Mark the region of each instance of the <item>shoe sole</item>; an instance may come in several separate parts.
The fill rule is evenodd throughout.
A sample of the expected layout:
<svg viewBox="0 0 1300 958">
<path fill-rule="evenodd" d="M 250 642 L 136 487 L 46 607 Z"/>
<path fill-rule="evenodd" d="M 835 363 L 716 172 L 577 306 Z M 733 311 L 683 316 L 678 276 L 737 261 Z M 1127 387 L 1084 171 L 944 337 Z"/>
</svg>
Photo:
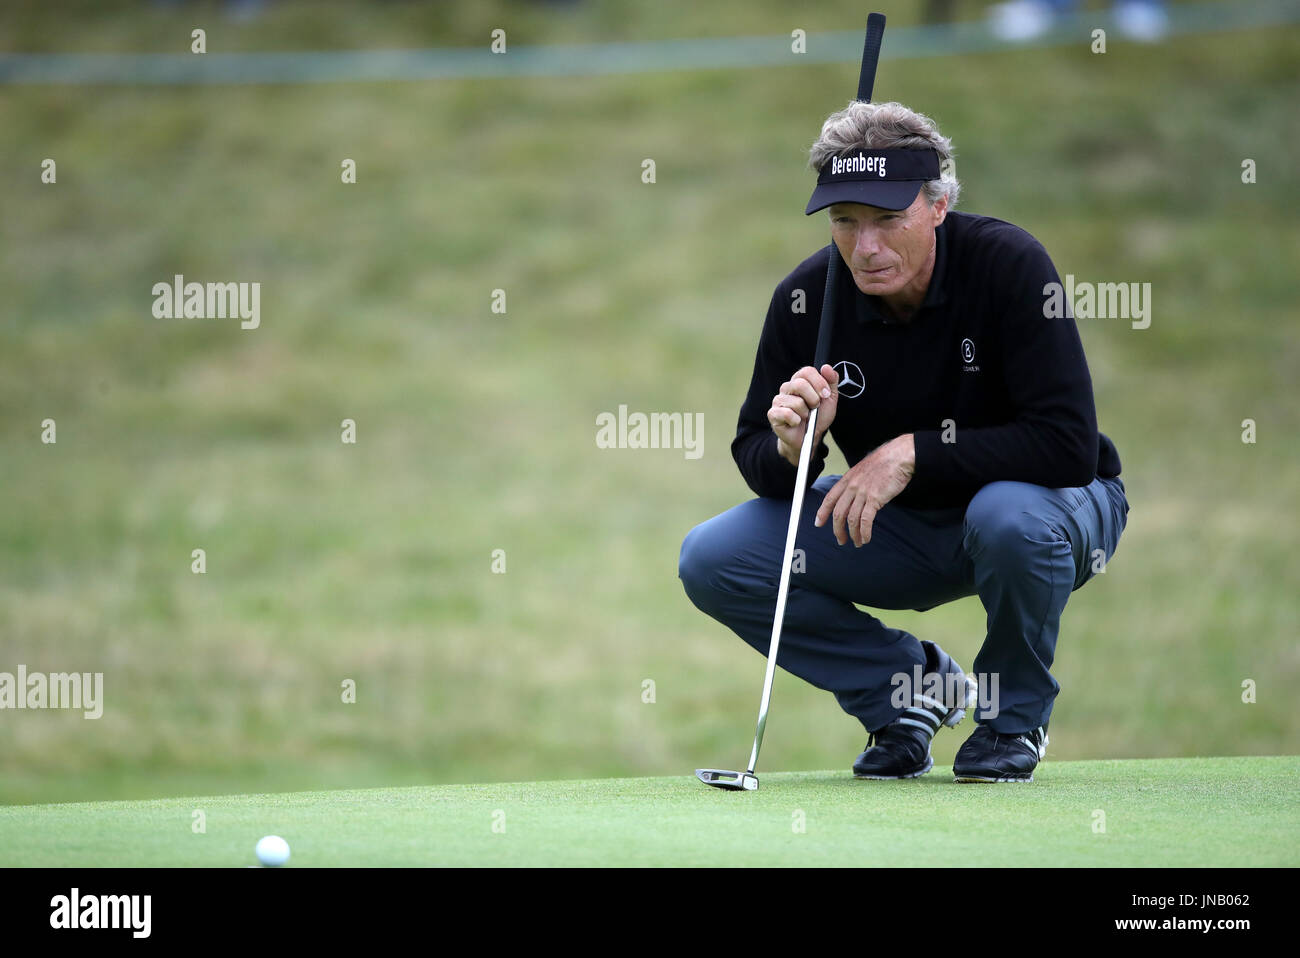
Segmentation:
<svg viewBox="0 0 1300 958">
<path fill-rule="evenodd" d="M 927 756 L 927 762 L 925 767 L 913 772 L 903 775 L 886 775 L 864 774 L 854 773 L 855 779 L 872 780 L 899 780 L 915 778 L 920 776 L 930 771 L 933 767 L 933 760 L 932 756 Z"/>
<path fill-rule="evenodd" d="M 954 776 L 954 783 L 1033 783 L 1033 778 L 1032 773 L 1024 777 L 1012 777 L 1008 776 L 1000 777 L 987 777 L 970 775 Z"/>
</svg>

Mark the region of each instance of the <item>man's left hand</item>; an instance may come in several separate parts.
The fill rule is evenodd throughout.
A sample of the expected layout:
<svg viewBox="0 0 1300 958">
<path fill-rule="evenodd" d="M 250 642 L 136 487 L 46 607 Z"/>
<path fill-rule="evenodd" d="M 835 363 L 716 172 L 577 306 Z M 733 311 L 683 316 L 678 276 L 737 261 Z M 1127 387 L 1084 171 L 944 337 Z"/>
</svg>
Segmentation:
<svg viewBox="0 0 1300 958">
<path fill-rule="evenodd" d="M 844 546 L 850 537 L 857 548 L 870 541 L 874 519 L 879 510 L 901 492 L 912 478 L 915 468 L 915 448 L 912 434 L 906 434 L 880 446 L 847 471 L 827 493 L 816 515 L 815 526 L 820 527 L 833 515 L 833 530 L 838 543 Z"/>
</svg>

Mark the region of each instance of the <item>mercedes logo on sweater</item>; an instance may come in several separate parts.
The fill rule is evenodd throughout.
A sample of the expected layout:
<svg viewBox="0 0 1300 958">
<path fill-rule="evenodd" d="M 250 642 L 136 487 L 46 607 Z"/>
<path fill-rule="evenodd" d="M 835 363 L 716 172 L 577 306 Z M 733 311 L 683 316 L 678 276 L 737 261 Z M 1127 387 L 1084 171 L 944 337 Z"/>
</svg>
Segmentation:
<svg viewBox="0 0 1300 958">
<path fill-rule="evenodd" d="M 846 360 L 836 363 L 833 367 L 839 376 L 838 392 L 841 397 L 852 399 L 859 396 L 865 391 L 865 377 L 857 364 Z"/>
</svg>

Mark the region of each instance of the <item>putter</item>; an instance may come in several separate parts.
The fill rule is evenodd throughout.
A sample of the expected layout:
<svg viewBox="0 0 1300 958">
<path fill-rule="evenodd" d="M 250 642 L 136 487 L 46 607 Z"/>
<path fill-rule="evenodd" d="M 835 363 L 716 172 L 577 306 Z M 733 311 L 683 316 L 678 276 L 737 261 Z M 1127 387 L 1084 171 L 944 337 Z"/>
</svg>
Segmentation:
<svg viewBox="0 0 1300 958">
<path fill-rule="evenodd" d="M 767 721 L 797 532 L 816 430 L 819 409 L 814 407 L 809 416 L 801 449 L 783 558 L 783 562 L 756 731 L 747 771 L 742 772 L 718 769 L 696 769 L 696 776 L 707 785 L 726 790 L 758 790 L 759 780 L 755 771 Z M 827 363 L 834 310 L 832 299 L 842 263 L 837 247 L 831 244 L 826 283 L 815 350 L 814 368 L 818 370 Z M 885 23 L 884 14 L 872 13 L 868 18 L 857 96 L 858 100 L 870 102 Z"/>
</svg>

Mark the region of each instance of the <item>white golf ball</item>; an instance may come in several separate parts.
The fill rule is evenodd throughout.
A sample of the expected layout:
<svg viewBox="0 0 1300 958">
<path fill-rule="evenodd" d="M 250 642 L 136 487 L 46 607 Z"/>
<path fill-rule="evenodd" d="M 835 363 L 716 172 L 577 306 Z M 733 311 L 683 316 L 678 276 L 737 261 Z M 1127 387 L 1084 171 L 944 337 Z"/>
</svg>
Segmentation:
<svg viewBox="0 0 1300 958">
<path fill-rule="evenodd" d="M 263 866 L 272 867 L 278 867 L 284 865 L 290 858 L 290 849 L 288 843 L 281 837 L 269 834 L 258 841 L 255 850 L 256 857 Z"/>
</svg>

